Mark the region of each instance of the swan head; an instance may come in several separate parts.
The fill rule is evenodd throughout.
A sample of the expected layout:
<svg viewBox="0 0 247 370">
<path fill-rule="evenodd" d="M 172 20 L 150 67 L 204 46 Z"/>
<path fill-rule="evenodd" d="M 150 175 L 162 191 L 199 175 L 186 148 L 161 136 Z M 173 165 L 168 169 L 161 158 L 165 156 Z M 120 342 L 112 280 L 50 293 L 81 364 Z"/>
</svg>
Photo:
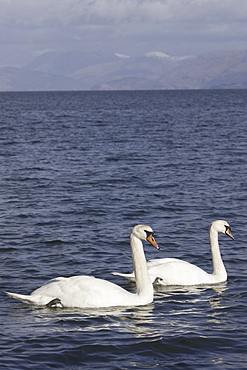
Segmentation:
<svg viewBox="0 0 247 370">
<path fill-rule="evenodd" d="M 156 248 L 159 250 L 160 248 L 157 243 L 154 237 L 154 233 L 151 227 L 147 225 L 136 225 L 132 230 L 131 235 L 132 235 L 141 240 L 146 240 Z"/>
<path fill-rule="evenodd" d="M 217 220 L 211 223 L 211 228 L 215 229 L 218 233 L 219 232 L 223 233 L 227 235 L 231 238 L 234 239 L 234 238 L 231 232 L 231 228 L 227 221 L 221 220 Z"/>
</svg>

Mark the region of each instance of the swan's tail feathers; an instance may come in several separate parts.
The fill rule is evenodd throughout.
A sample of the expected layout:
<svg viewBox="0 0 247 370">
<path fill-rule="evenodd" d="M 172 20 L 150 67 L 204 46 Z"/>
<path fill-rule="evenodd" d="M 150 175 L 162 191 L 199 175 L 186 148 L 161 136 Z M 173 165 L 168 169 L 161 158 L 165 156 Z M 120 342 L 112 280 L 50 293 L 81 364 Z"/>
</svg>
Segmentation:
<svg viewBox="0 0 247 370">
<path fill-rule="evenodd" d="M 25 295 L 19 294 L 8 292 L 6 291 L 5 293 L 10 297 L 20 301 L 24 303 L 31 304 L 35 304 L 35 303 L 30 295 Z"/>
<path fill-rule="evenodd" d="M 134 273 L 127 274 L 115 272 L 112 272 L 113 275 L 119 276 L 127 279 L 134 282 L 135 280 L 135 278 Z"/>
<path fill-rule="evenodd" d="M 51 308 L 62 308 L 64 307 L 60 299 L 58 298 L 53 298 L 49 296 L 33 295 L 25 295 L 8 292 L 4 292 L 10 297 L 13 298 L 22 302 L 23 303 L 31 305 L 45 306 Z"/>
</svg>

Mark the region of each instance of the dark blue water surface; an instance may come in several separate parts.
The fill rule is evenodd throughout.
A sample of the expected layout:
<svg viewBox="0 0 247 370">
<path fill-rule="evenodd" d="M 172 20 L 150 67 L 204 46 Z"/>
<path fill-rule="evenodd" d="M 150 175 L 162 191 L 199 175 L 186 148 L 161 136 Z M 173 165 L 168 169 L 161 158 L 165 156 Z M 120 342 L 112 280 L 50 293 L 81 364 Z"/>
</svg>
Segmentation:
<svg viewBox="0 0 247 370">
<path fill-rule="evenodd" d="M 0 219 L 1 284 L 0 299 L 0 357 L 1 369 L 175 369 L 186 368 L 245 369 L 247 360 L 247 329 L 246 316 L 247 294 L 246 264 L 247 155 L 247 90 L 225 91 L 71 92 L 0 93 Z M 194 263 L 211 273 L 211 260 L 208 236 L 208 229 L 211 221 L 222 218 L 230 223 L 235 240 L 220 235 L 221 252 L 228 274 L 228 282 L 212 288 L 208 287 L 184 289 L 155 288 L 154 303 L 144 307 L 92 310 L 35 308 L 20 303 L 6 296 L 4 290 L 27 294 L 53 277 L 87 274 L 107 279 L 134 292 L 135 286 L 119 277 L 111 275 L 112 271 L 131 272 L 132 266 L 129 238 L 130 230 L 136 224 L 145 223 L 153 228 L 161 248 L 159 252 L 145 243 L 146 258 L 178 257 Z"/>
</svg>

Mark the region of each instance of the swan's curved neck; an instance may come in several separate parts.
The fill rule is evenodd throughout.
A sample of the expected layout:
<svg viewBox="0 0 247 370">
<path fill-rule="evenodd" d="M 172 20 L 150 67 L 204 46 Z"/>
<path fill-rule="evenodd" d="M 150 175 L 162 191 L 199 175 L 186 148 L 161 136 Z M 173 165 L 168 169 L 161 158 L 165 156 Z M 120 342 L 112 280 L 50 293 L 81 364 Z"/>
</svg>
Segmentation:
<svg viewBox="0 0 247 370">
<path fill-rule="evenodd" d="M 226 275 L 226 271 L 221 257 L 220 249 L 218 239 L 218 232 L 213 228 L 211 228 L 210 231 L 210 241 L 212 258 L 213 268 L 213 275 Z"/>
<path fill-rule="evenodd" d="M 133 235 L 131 235 L 130 238 L 130 242 L 132 253 L 132 257 L 135 275 L 136 285 L 137 294 L 139 295 L 143 295 L 147 298 L 149 296 L 153 298 L 153 286 L 148 272 L 146 260 L 144 252 L 143 247 L 142 241 Z"/>
</svg>

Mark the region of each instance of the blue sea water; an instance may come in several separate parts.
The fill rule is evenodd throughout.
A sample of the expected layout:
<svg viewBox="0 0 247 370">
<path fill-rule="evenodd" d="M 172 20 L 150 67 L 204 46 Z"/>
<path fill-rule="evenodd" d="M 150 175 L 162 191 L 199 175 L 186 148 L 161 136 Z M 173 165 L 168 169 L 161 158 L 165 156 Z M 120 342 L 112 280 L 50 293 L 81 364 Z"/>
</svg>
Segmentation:
<svg viewBox="0 0 247 370">
<path fill-rule="evenodd" d="M 0 279 L 0 361 L 1 369 L 192 369 L 246 369 L 247 330 L 246 317 L 247 293 L 246 285 L 247 133 L 247 90 L 214 91 L 30 92 L 0 93 L 0 218 L 1 222 L 0 243 L 1 262 Z M 196 264 L 210 273 L 212 269 L 208 233 L 209 224 L 216 219 L 224 219 L 230 223 L 235 240 L 220 235 L 221 252 L 228 274 L 228 282 L 214 287 L 168 288 L 155 288 L 154 303 L 142 307 L 89 310 L 69 309 L 51 309 L 27 306 L 6 296 L 5 291 L 27 294 L 53 277 L 87 274 L 109 280 L 131 291 L 135 291 L 135 285 L 111 274 L 112 271 L 132 272 L 132 264 L 129 239 L 130 229 L 138 223 L 148 224 L 154 229 L 156 238 L 161 248 L 160 252 L 145 243 L 146 259 L 170 257 L 177 257 Z"/>
</svg>

